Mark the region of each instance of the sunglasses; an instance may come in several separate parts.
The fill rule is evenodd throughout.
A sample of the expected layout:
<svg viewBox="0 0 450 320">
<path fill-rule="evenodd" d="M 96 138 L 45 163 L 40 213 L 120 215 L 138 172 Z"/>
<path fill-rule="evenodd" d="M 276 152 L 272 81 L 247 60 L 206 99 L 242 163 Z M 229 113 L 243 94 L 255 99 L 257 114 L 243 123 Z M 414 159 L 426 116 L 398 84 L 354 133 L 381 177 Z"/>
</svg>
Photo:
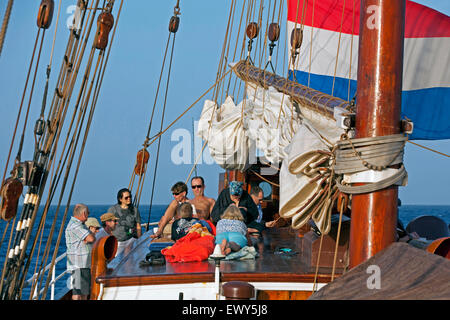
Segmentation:
<svg viewBox="0 0 450 320">
<path fill-rule="evenodd" d="M 131 196 L 126 196 L 128 197 L 124 197 L 125 200 L 131 199 Z"/>
<path fill-rule="evenodd" d="M 201 188 L 204 186 L 200 185 L 192 185 L 191 187 L 192 189 Z"/>
<path fill-rule="evenodd" d="M 176 193 L 176 192 L 171 193 L 174 195 L 172 196 L 176 196 L 180 194 L 181 192 Z"/>
</svg>

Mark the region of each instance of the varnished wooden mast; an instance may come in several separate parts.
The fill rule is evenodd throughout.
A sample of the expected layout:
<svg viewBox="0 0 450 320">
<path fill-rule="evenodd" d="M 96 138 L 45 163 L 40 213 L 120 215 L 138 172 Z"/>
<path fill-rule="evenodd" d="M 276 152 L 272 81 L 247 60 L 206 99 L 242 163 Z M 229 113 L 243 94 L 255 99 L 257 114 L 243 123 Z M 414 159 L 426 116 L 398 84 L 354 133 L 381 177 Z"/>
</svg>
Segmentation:
<svg viewBox="0 0 450 320">
<path fill-rule="evenodd" d="M 359 48 L 356 129 L 356 138 L 383 136 L 400 133 L 401 90 L 402 86 L 405 0 L 361 0 Z M 352 202 L 350 245 L 350 268 L 365 261 L 395 241 L 395 233 L 397 218 L 397 208 L 398 186 L 392 187 L 368 194 L 354 195 Z"/>
</svg>

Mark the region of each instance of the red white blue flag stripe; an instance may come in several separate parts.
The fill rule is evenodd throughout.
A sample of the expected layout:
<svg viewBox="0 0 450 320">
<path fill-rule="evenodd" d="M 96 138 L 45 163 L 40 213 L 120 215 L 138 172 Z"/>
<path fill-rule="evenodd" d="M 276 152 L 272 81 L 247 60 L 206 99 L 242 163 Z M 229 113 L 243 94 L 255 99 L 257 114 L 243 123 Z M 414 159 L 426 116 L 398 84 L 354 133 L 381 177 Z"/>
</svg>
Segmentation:
<svg viewBox="0 0 450 320">
<path fill-rule="evenodd" d="M 406 117 L 414 122 L 414 131 L 409 139 L 423 139 L 434 140 L 450 138 L 450 17 L 437 11 L 411 1 L 406 1 L 406 10 L 402 102 L 402 118 Z M 358 56 L 360 0 L 288 0 L 288 34 L 295 28 L 303 28 L 303 42 L 294 67 L 296 80 L 315 89 L 350 101 L 356 93 Z"/>
</svg>

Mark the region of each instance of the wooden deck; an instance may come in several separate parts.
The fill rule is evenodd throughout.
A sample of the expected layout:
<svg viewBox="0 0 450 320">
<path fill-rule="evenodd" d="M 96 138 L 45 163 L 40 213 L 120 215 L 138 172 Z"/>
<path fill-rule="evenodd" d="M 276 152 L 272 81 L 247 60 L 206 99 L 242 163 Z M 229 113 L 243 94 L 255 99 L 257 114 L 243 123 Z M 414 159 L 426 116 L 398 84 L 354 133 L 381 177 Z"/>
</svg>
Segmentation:
<svg viewBox="0 0 450 320">
<path fill-rule="evenodd" d="M 264 231 L 261 241 L 255 247 L 259 255 L 255 260 L 233 261 L 222 261 L 220 265 L 221 277 L 222 282 L 237 280 L 252 282 L 290 282 L 313 283 L 315 275 L 316 268 L 305 264 L 302 258 L 301 245 L 302 239 L 288 227 L 274 229 L 268 229 Z M 214 282 L 215 265 L 213 261 L 190 262 L 180 263 L 167 263 L 161 266 L 150 266 L 140 267 L 139 262 L 144 259 L 149 250 L 150 237 L 147 233 L 141 237 L 131 253 L 126 256 L 114 269 L 109 271 L 104 275 L 97 278 L 97 283 L 102 283 L 106 287 L 164 284 L 206 282 Z M 319 268 L 317 283 L 328 283 L 331 279 L 331 268 Z M 279 248 L 288 248 L 297 253 L 292 255 L 277 252 Z M 342 273 L 337 269 L 336 275 Z"/>
</svg>

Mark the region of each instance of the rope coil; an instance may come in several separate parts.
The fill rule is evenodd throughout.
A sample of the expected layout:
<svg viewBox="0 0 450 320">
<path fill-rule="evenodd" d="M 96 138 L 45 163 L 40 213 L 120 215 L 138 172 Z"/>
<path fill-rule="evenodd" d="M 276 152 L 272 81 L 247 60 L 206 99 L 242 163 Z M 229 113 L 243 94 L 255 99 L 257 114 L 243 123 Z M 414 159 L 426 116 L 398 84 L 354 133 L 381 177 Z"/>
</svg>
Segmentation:
<svg viewBox="0 0 450 320">
<path fill-rule="evenodd" d="M 344 134 L 341 141 L 336 142 L 336 149 L 334 155 L 336 160 L 333 167 L 335 174 L 339 175 L 336 180 L 336 185 L 341 192 L 349 194 L 358 194 L 371 192 L 383 189 L 402 181 L 408 176 L 403 163 L 404 148 L 408 138 L 402 134 L 393 135 L 369 138 L 350 139 Z M 366 184 L 362 186 L 352 186 L 341 184 L 343 174 L 350 174 L 372 170 L 377 171 L 383 171 L 394 165 L 400 165 L 400 167 L 395 173 L 388 177 L 376 182 Z"/>
</svg>

